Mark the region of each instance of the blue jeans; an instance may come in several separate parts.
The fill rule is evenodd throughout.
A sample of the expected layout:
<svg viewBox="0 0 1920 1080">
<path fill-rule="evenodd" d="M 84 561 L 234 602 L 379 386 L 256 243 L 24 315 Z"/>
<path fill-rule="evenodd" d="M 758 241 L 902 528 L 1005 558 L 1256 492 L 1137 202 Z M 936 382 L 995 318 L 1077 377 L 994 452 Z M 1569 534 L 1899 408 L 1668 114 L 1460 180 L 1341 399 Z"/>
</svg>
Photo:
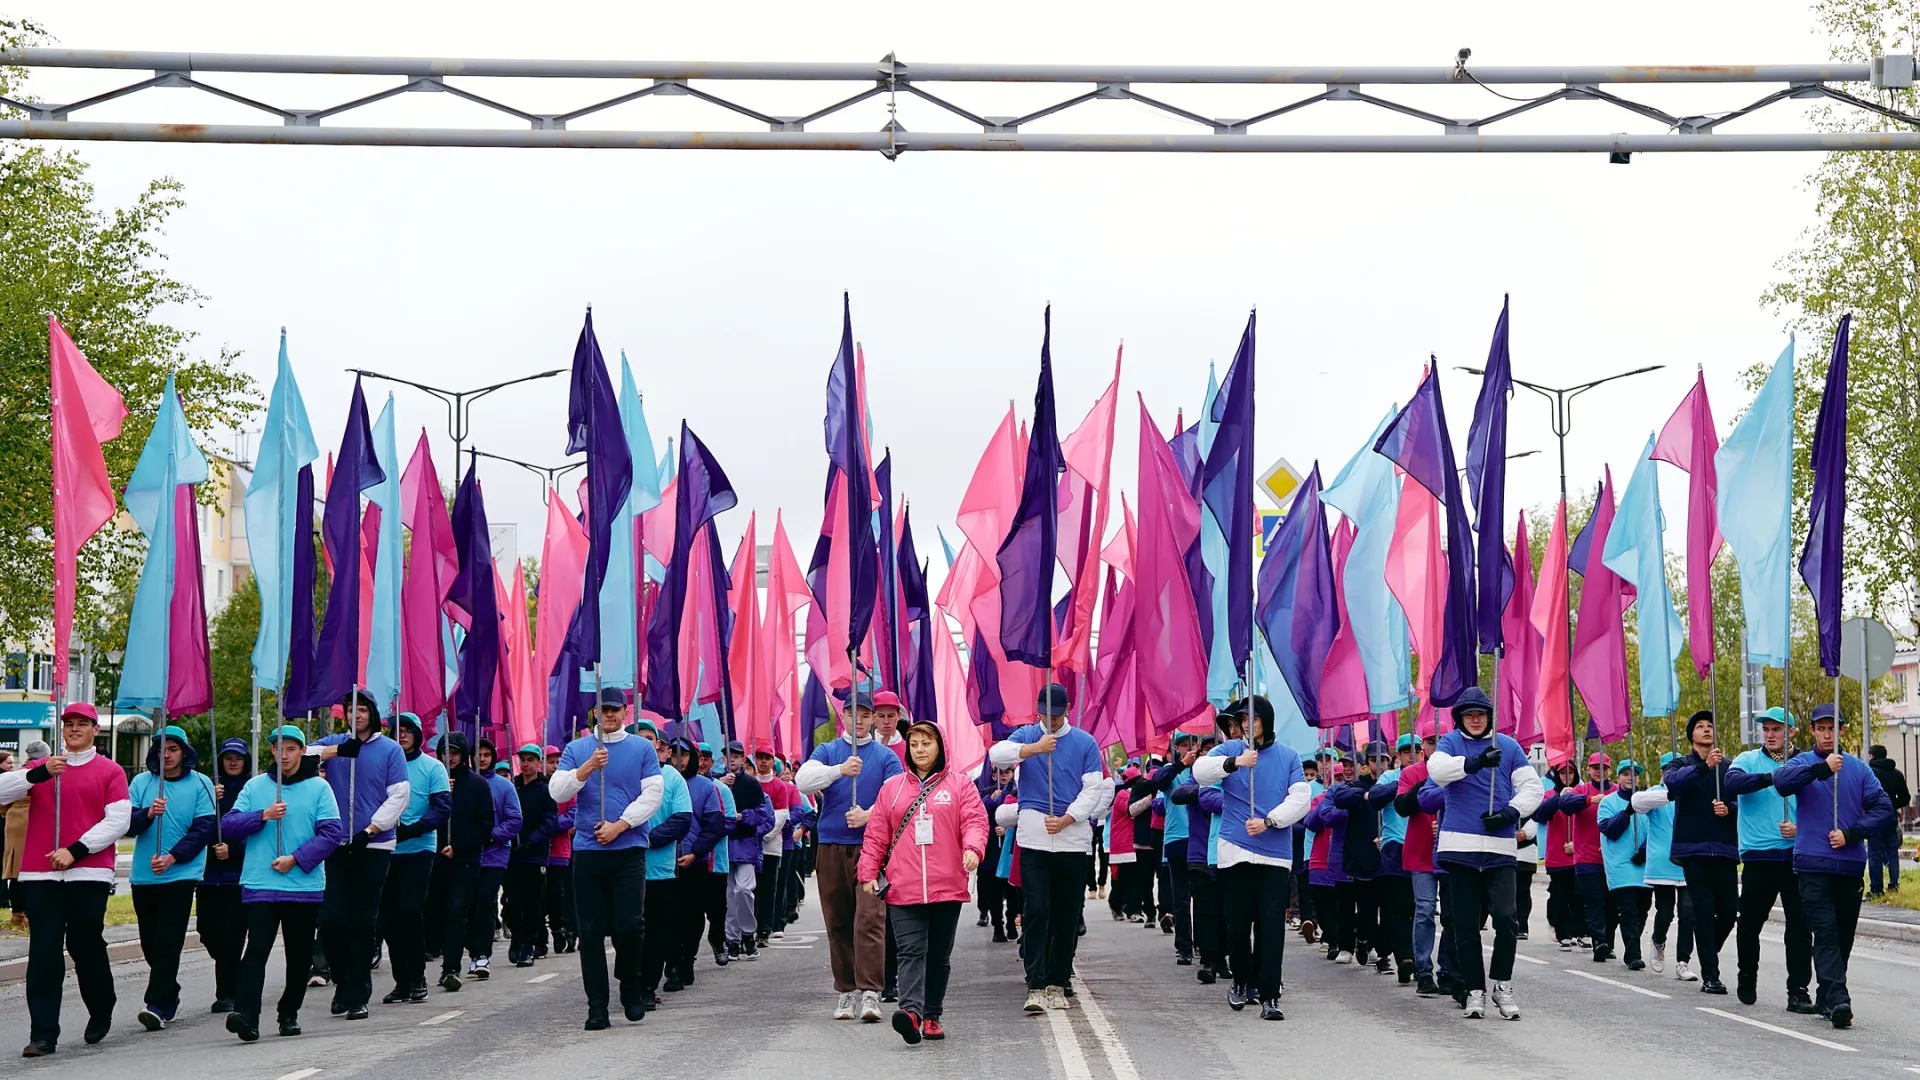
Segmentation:
<svg viewBox="0 0 1920 1080">
<path fill-rule="evenodd" d="M 1868 861 L 1871 891 L 1877 894 L 1883 891 L 1883 880 L 1886 887 L 1899 890 L 1899 856 L 1901 835 L 1897 824 L 1890 823 L 1868 840 Z"/>
<path fill-rule="evenodd" d="M 1429 872 L 1413 872 L 1412 877 L 1414 900 L 1414 914 L 1412 936 L 1416 977 L 1432 978 L 1436 927 L 1436 874 Z"/>
</svg>

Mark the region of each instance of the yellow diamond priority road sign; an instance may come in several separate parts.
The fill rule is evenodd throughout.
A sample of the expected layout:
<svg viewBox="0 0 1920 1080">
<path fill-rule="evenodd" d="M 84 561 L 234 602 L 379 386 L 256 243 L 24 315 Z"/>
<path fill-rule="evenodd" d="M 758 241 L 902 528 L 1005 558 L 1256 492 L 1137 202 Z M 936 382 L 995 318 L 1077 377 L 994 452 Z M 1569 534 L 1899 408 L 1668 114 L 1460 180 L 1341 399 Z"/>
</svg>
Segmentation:
<svg viewBox="0 0 1920 1080">
<path fill-rule="evenodd" d="M 1294 469 L 1286 459 L 1280 458 L 1258 480 L 1258 488 L 1279 510 L 1284 511 L 1288 508 L 1295 494 L 1305 478 Z"/>
</svg>

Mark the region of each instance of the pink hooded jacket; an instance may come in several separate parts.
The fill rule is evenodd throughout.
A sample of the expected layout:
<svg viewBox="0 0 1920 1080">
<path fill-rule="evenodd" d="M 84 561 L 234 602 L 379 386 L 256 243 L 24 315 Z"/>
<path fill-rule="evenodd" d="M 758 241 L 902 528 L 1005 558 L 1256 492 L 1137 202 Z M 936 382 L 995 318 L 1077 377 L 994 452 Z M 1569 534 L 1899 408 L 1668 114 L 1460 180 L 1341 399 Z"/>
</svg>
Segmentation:
<svg viewBox="0 0 1920 1080">
<path fill-rule="evenodd" d="M 970 900 L 969 875 L 962 862 L 965 851 L 983 859 L 990 825 L 977 790 L 965 774 L 948 771 L 931 777 L 931 791 L 917 816 L 930 816 L 933 822 L 932 844 L 916 845 L 913 822 L 901 820 L 922 792 L 921 780 L 910 771 L 889 779 L 882 787 L 871 810 L 856 877 L 863 884 L 877 879 L 881 860 L 897 830 L 904 829 L 886 866 L 886 876 L 891 886 L 885 898 L 891 904 L 906 905 Z"/>
</svg>

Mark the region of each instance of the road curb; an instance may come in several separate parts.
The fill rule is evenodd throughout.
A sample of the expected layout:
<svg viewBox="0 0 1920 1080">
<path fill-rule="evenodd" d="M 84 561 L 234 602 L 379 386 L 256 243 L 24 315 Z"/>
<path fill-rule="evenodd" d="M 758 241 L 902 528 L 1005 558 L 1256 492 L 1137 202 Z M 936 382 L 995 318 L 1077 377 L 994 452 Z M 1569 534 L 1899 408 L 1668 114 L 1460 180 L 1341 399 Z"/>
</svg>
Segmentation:
<svg viewBox="0 0 1920 1080">
<path fill-rule="evenodd" d="M 1856 927 L 1856 936 L 1920 945 L 1920 925 L 1910 924 L 1861 916 Z M 1783 910 L 1777 906 L 1770 914 L 1769 923 L 1784 925 L 1785 917 Z"/>
<path fill-rule="evenodd" d="M 137 939 L 108 944 L 107 952 L 109 963 L 120 963 L 142 959 L 141 945 Z M 22 958 L 0 962 L 0 986 L 6 986 L 25 981 L 28 959 Z M 197 932 L 188 931 L 183 948 L 197 947 L 199 943 Z M 71 972 L 71 958 L 67 957 L 67 970 Z"/>
</svg>

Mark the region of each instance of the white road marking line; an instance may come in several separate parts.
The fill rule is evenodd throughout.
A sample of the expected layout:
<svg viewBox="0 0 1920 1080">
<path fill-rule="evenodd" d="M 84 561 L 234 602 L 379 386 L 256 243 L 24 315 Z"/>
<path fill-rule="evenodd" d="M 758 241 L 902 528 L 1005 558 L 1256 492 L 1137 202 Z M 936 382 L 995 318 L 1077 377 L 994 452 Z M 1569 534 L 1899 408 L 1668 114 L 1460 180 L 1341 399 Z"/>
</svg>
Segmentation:
<svg viewBox="0 0 1920 1080">
<path fill-rule="evenodd" d="M 323 1069 L 316 1067 L 310 1067 L 286 1074 L 276 1079 L 279 1080 L 304 1080 L 321 1072 Z"/>
<path fill-rule="evenodd" d="M 1140 1080 L 1138 1072 L 1127 1048 L 1087 987 L 1083 985 L 1078 989 L 1077 1001 L 1086 1014 L 1090 1028 L 1109 1064 L 1115 1080 Z"/>
<path fill-rule="evenodd" d="M 809 944 L 793 945 L 774 945 L 770 944 L 762 948 L 769 949 L 810 949 L 815 946 Z"/>
<path fill-rule="evenodd" d="M 1059 1055 L 1065 1080 L 1092 1080 L 1092 1075 L 1079 1045 L 1078 1039 L 1064 1011 L 1048 1009 L 1046 1013 L 1052 1033 L 1056 1051 Z"/>
<path fill-rule="evenodd" d="M 1563 969 L 1566 973 L 1654 998 L 1670 1000 L 1670 995 L 1647 989 L 1609 978 L 1573 969 Z"/>
<path fill-rule="evenodd" d="M 1810 1043 L 1845 1052 L 1857 1052 L 1855 1048 L 1742 1016 L 1711 1007 L 1696 1007 L 1701 1011 L 1743 1024 L 1762 1029 Z"/>
<path fill-rule="evenodd" d="M 1516 953 L 1515 958 L 1521 961 L 1541 966 L 1550 966 L 1550 962 L 1546 960 L 1537 959 L 1524 954 Z"/>
<path fill-rule="evenodd" d="M 1905 1067 L 1906 1071 L 1916 1073 L 1920 1073 L 1920 1067 L 1909 1066 Z"/>
<path fill-rule="evenodd" d="M 527 983 L 534 984 L 543 983 L 558 977 L 559 972 L 550 972 L 545 974 L 539 975 L 526 980 Z"/>
<path fill-rule="evenodd" d="M 421 1022 L 418 1026 L 436 1026 L 449 1021 L 463 1014 L 464 1010 L 456 1009 L 433 1017 Z"/>
<path fill-rule="evenodd" d="M 1862 959 L 1870 961 L 1912 968 L 1920 968 L 1920 961 L 1856 945 L 1850 955 L 1852 959 Z M 1773 935 L 1762 935 L 1762 940 L 1775 945 L 1784 944 L 1784 937 Z"/>
</svg>

